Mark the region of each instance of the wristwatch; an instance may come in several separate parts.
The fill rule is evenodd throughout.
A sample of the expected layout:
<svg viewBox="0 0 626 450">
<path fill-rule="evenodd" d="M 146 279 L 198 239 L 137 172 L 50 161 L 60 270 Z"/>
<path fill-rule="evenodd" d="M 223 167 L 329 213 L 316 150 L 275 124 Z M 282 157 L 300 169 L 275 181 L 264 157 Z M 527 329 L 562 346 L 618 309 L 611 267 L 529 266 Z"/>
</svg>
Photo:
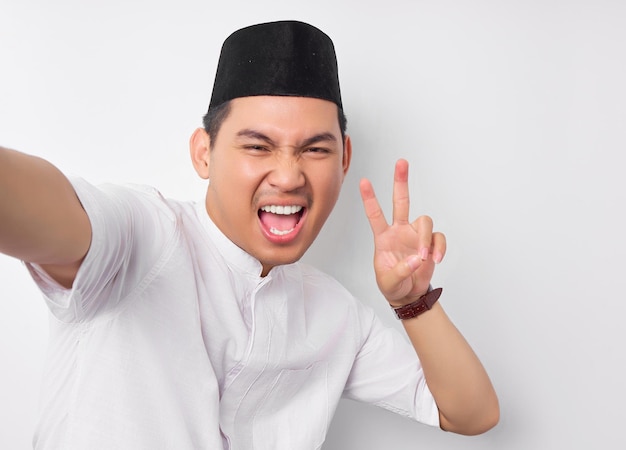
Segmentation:
<svg viewBox="0 0 626 450">
<path fill-rule="evenodd" d="M 409 304 L 398 307 L 392 307 L 396 315 L 399 320 L 405 320 L 413 318 L 431 309 L 440 297 L 442 292 L 442 288 L 433 289 L 430 286 L 428 292 L 420 297 L 415 301 Z"/>
</svg>

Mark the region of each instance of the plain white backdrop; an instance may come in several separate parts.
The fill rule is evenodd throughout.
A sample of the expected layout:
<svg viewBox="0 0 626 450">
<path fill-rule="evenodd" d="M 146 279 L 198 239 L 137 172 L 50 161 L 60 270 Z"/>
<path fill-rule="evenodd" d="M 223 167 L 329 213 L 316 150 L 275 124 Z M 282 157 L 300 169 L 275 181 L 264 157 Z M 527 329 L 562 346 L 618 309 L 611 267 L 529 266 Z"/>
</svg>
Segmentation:
<svg viewBox="0 0 626 450">
<path fill-rule="evenodd" d="M 334 214 L 305 259 L 337 277 L 362 301 L 373 306 L 390 326 L 399 327 L 375 287 L 371 262 L 372 240 L 358 195 L 358 179 L 369 177 L 389 212 L 393 163 L 399 156 L 409 159 L 413 215 L 429 214 L 448 236 L 449 252 L 433 283 L 445 287 L 441 303 L 483 360 L 500 396 L 502 420 L 496 429 L 480 437 L 460 437 L 415 423 L 370 406 L 342 401 L 323 449 L 549 449 L 626 448 L 623 430 L 626 293 L 624 270 L 626 186 L 623 157 L 626 147 L 626 3 L 616 0 L 531 1 L 461 0 L 314 1 L 272 0 L 261 2 L 174 0 L 88 2 L 77 0 L 38 1 L 2 0 L 0 7 L 0 144 L 47 158 L 69 175 L 79 175 L 94 183 L 106 181 L 144 183 L 158 187 L 166 196 L 200 201 L 205 187 L 188 162 L 187 140 L 207 108 L 221 42 L 231 31 L 250 24 L 281 19 L 300 19 L 320 27 L 333 38 L 337 50 L 344 103 L 354 146 L 353 164 Z M 47 310 L 20 262 L 0 256 L 0 449 L 30 449 L 47 336 Z"/>
</svg>

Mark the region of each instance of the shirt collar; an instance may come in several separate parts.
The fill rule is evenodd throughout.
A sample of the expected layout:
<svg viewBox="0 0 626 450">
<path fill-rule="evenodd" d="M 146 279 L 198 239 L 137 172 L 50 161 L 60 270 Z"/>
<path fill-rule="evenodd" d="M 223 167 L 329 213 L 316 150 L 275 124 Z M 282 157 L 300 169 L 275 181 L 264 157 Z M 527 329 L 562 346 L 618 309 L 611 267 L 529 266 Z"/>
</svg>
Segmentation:
<svg viewBox="0 0 626 450">
<path fill-rule="evenodd" d="M 204 202 L 198 202 L 196 205 L 196 213 L 209 238 L 214 244 L 229 266 L 234 268 L 239 272 L 259 279 L 262 271 L 262 265 L 259 261 L 232 242 L 214 223 L 207 212 L 206 207 Z"/>
</svg>

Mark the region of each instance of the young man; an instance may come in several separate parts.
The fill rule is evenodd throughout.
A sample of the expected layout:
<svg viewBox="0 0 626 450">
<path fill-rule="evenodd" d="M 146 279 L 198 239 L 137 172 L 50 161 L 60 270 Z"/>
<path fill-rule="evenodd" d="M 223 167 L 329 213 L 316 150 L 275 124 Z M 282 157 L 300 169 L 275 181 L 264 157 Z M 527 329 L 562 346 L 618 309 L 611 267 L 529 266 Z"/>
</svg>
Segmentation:
<svg viewBox="0 0 626 450">
<path fill-rule="evenodd" d="M 442 429 L 467 434 L 482 433 L 498 423 L 498 399 L 479 360 L 436 302 L 441 291 L 428 288 L 435 266 L 445 255 L 445 236 L 434 232 L 430 217 L 409 221 L 408 163 L 399 160 L 395 173 L 392 224 L 386 223 L 369 181 L 361 182 L 361 194 L 375 239 L 375 272 L 381 292 L 402 320 L 413 347 L 396 331 L 384 328 L 375 316 L 331 278 L 297 261 L 311 245 L 334 206 L 351 161 L 352 149 L 345 128 L 334 49 L 329 37 L 311 25 L 290 21 L 256 25 L 237 31 L 224 42 L 205 128 L 196 130 L 190 140 L 191 159 L 198 175 L 209 181 L 205 201 L 197 204 L 165 200 L 156 190 L 110 186 L 94 187 L 79 179 L 70 181 L 44 160 L 0 148 L 0 251 L 24 260 L 52 312 L 50 354 L 45 376 L 41 417 L 33 444 L 38 449 L 320 449 L 340 396 L 372 403 Z"/>
</svg>

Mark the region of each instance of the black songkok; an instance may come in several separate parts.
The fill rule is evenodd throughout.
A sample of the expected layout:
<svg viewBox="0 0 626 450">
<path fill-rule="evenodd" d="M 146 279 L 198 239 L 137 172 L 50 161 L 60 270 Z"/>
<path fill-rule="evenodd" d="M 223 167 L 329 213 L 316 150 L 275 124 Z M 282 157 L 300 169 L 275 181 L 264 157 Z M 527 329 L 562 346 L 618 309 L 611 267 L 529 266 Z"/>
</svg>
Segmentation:
<svg viewBox="0 0 626 450">
<path fill-rule="evenodd" d="M 306 23 L 295 21 L 280 21 L 249 26 L 234 32 L 225 41 L 222 47 L 210 104 L 212 108 L 234 98 L 261 95 L 310 97 L 328 100 L 342 107 L 338 76 L 337 62 L 333 42 L 327 35 L 320 30 Z"/>
</svg>

